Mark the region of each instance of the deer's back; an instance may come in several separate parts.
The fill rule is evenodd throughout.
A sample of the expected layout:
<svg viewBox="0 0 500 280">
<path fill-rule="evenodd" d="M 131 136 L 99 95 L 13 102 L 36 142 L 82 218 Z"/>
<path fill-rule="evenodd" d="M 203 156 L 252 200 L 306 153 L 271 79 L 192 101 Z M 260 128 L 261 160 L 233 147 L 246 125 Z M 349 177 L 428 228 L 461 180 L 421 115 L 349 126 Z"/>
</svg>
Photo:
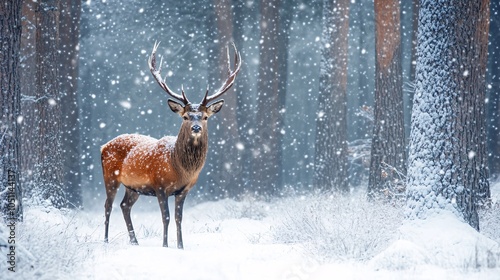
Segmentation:
<svg viewBox="0 0 500 280">
<path fill-rule="evenodd" d="M 150 193 L 160 186 L 168 186 L 177 181 L 177 173 L 172 166 L 171 157 L 175 143 L 176 137 L 167 136 L 160 139 L 159 140 L 151 137 L 137 134 L 124 134 L 115 138 L 104 145 L 101 150 L 102 163 L 104 176 L 108 178 L 110 177 L 130 188 L 146 193 Z"/>
</svg>

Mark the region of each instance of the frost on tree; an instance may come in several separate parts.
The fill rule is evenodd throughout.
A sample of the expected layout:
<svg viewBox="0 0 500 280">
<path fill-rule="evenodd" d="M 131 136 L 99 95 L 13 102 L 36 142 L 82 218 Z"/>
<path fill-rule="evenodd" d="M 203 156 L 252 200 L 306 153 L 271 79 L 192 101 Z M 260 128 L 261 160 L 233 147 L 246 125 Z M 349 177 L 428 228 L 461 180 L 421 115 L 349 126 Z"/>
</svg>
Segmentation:
<svg viewBox="0 0 500 280">
<path fill-rule="evenodd" d="M 489 196 L 489 184 L 487 180 L 485 141 L 484 97 L 485 91 L 485 70 L 487 55 L 489 1 L 448 1 L 439 2 L 431 1 L 420 1 L 416 79 L 416 89 L 413 108 L 410 142 L 407 193 L 407 218 L 425 218 L 429 213 L 444 210 L 452 211 L 477 230 L 479 225 L 476 207 L 482 201 Z"/>
</svg>

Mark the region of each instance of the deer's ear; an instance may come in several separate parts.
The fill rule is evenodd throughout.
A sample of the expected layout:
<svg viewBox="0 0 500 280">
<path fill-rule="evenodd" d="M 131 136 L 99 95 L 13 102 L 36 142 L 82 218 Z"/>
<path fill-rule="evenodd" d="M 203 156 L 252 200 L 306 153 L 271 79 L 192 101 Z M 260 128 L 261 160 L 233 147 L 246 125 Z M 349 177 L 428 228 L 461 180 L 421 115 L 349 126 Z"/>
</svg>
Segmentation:
<svg viewBox="0 0 500 280">
<path fill-rule="evenodd" d="M 209 117 L 214 114 L 220 111 L 224 103 L 224 100 L 220 100 L 216 102 L 207 107 L 207 113 L 208 117 Z"/>
<path fill-rule="evenodd" d="M 168 104 L 170 108 L 173 112 L 178 114 L 182 116 L 182 115 L 184 111 L 184 106 L 177 102 L 171 99 L 169 99 L 168 102 Z"/>
</svg>

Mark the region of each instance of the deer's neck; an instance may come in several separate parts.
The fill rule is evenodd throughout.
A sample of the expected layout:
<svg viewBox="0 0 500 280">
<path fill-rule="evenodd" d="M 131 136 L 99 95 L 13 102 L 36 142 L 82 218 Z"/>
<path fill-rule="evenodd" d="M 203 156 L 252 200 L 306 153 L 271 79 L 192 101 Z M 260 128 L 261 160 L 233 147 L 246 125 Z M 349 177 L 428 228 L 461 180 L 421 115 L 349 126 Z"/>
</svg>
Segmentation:
<svg viewBox="0 0 500 280">
<path fill-rule="evenodd" d="M 196 139 L 195 139 L 185 133 L 181 133 L 178 137 L 175 146 L 173 156 L 176 169 L 180 172 L 183 177 L 190 177 L 195 176 L 197 177 L 203 166 L 205 162 L 208 149 L 208 135 L 206 132 Z"/>
</svg>

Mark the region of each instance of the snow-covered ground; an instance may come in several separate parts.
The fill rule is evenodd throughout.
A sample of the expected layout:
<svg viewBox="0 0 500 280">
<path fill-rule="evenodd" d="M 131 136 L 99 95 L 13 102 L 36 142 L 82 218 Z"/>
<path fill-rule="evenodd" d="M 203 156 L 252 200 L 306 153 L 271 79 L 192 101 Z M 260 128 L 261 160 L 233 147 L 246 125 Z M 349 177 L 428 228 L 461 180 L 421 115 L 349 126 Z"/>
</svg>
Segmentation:
<svg viewBox="0 0 500 280">
<path fill-rule="evenodd" d="M 403 221 L 403 209 L 394 205 L 368 202 L 360 194 L 349 197 L 326 197 L 311 195 L 279 199 L 273 202 L 261 202 L 248 198 L 241 201 L 225 200 L 186 206 L 183 224 L 184 250 L 175 249 L 175 223 L 171 223 L 169 230 L 169 248 L 162 248 L 160 214 L 155 199 L 142 197 L 132 211 L 132 217 L 140 246 L 128 245 L 128 237 L 120 208 L 116 201 L 110 223 L 110 243 L 103 244 L 104 207 L 79 211 L 65 211 L 35 207 L 25 208 L 25 221 L 17 224 L 16 273 L 8 272 L 5 261 L 0 261 L 0 279 L 157 279 L 161 278 L 176 279 L 500 279 L 500 208 L 498 204 L 500 184 L 494 184 L 493 196 L 497 203 L 495 208 L 482 214 L 483 235 L 478 233 L 451 215 L 445 213 L 422 221 Z M 7 255 L 2 247 L 2 256 Z"/>
</svg>

